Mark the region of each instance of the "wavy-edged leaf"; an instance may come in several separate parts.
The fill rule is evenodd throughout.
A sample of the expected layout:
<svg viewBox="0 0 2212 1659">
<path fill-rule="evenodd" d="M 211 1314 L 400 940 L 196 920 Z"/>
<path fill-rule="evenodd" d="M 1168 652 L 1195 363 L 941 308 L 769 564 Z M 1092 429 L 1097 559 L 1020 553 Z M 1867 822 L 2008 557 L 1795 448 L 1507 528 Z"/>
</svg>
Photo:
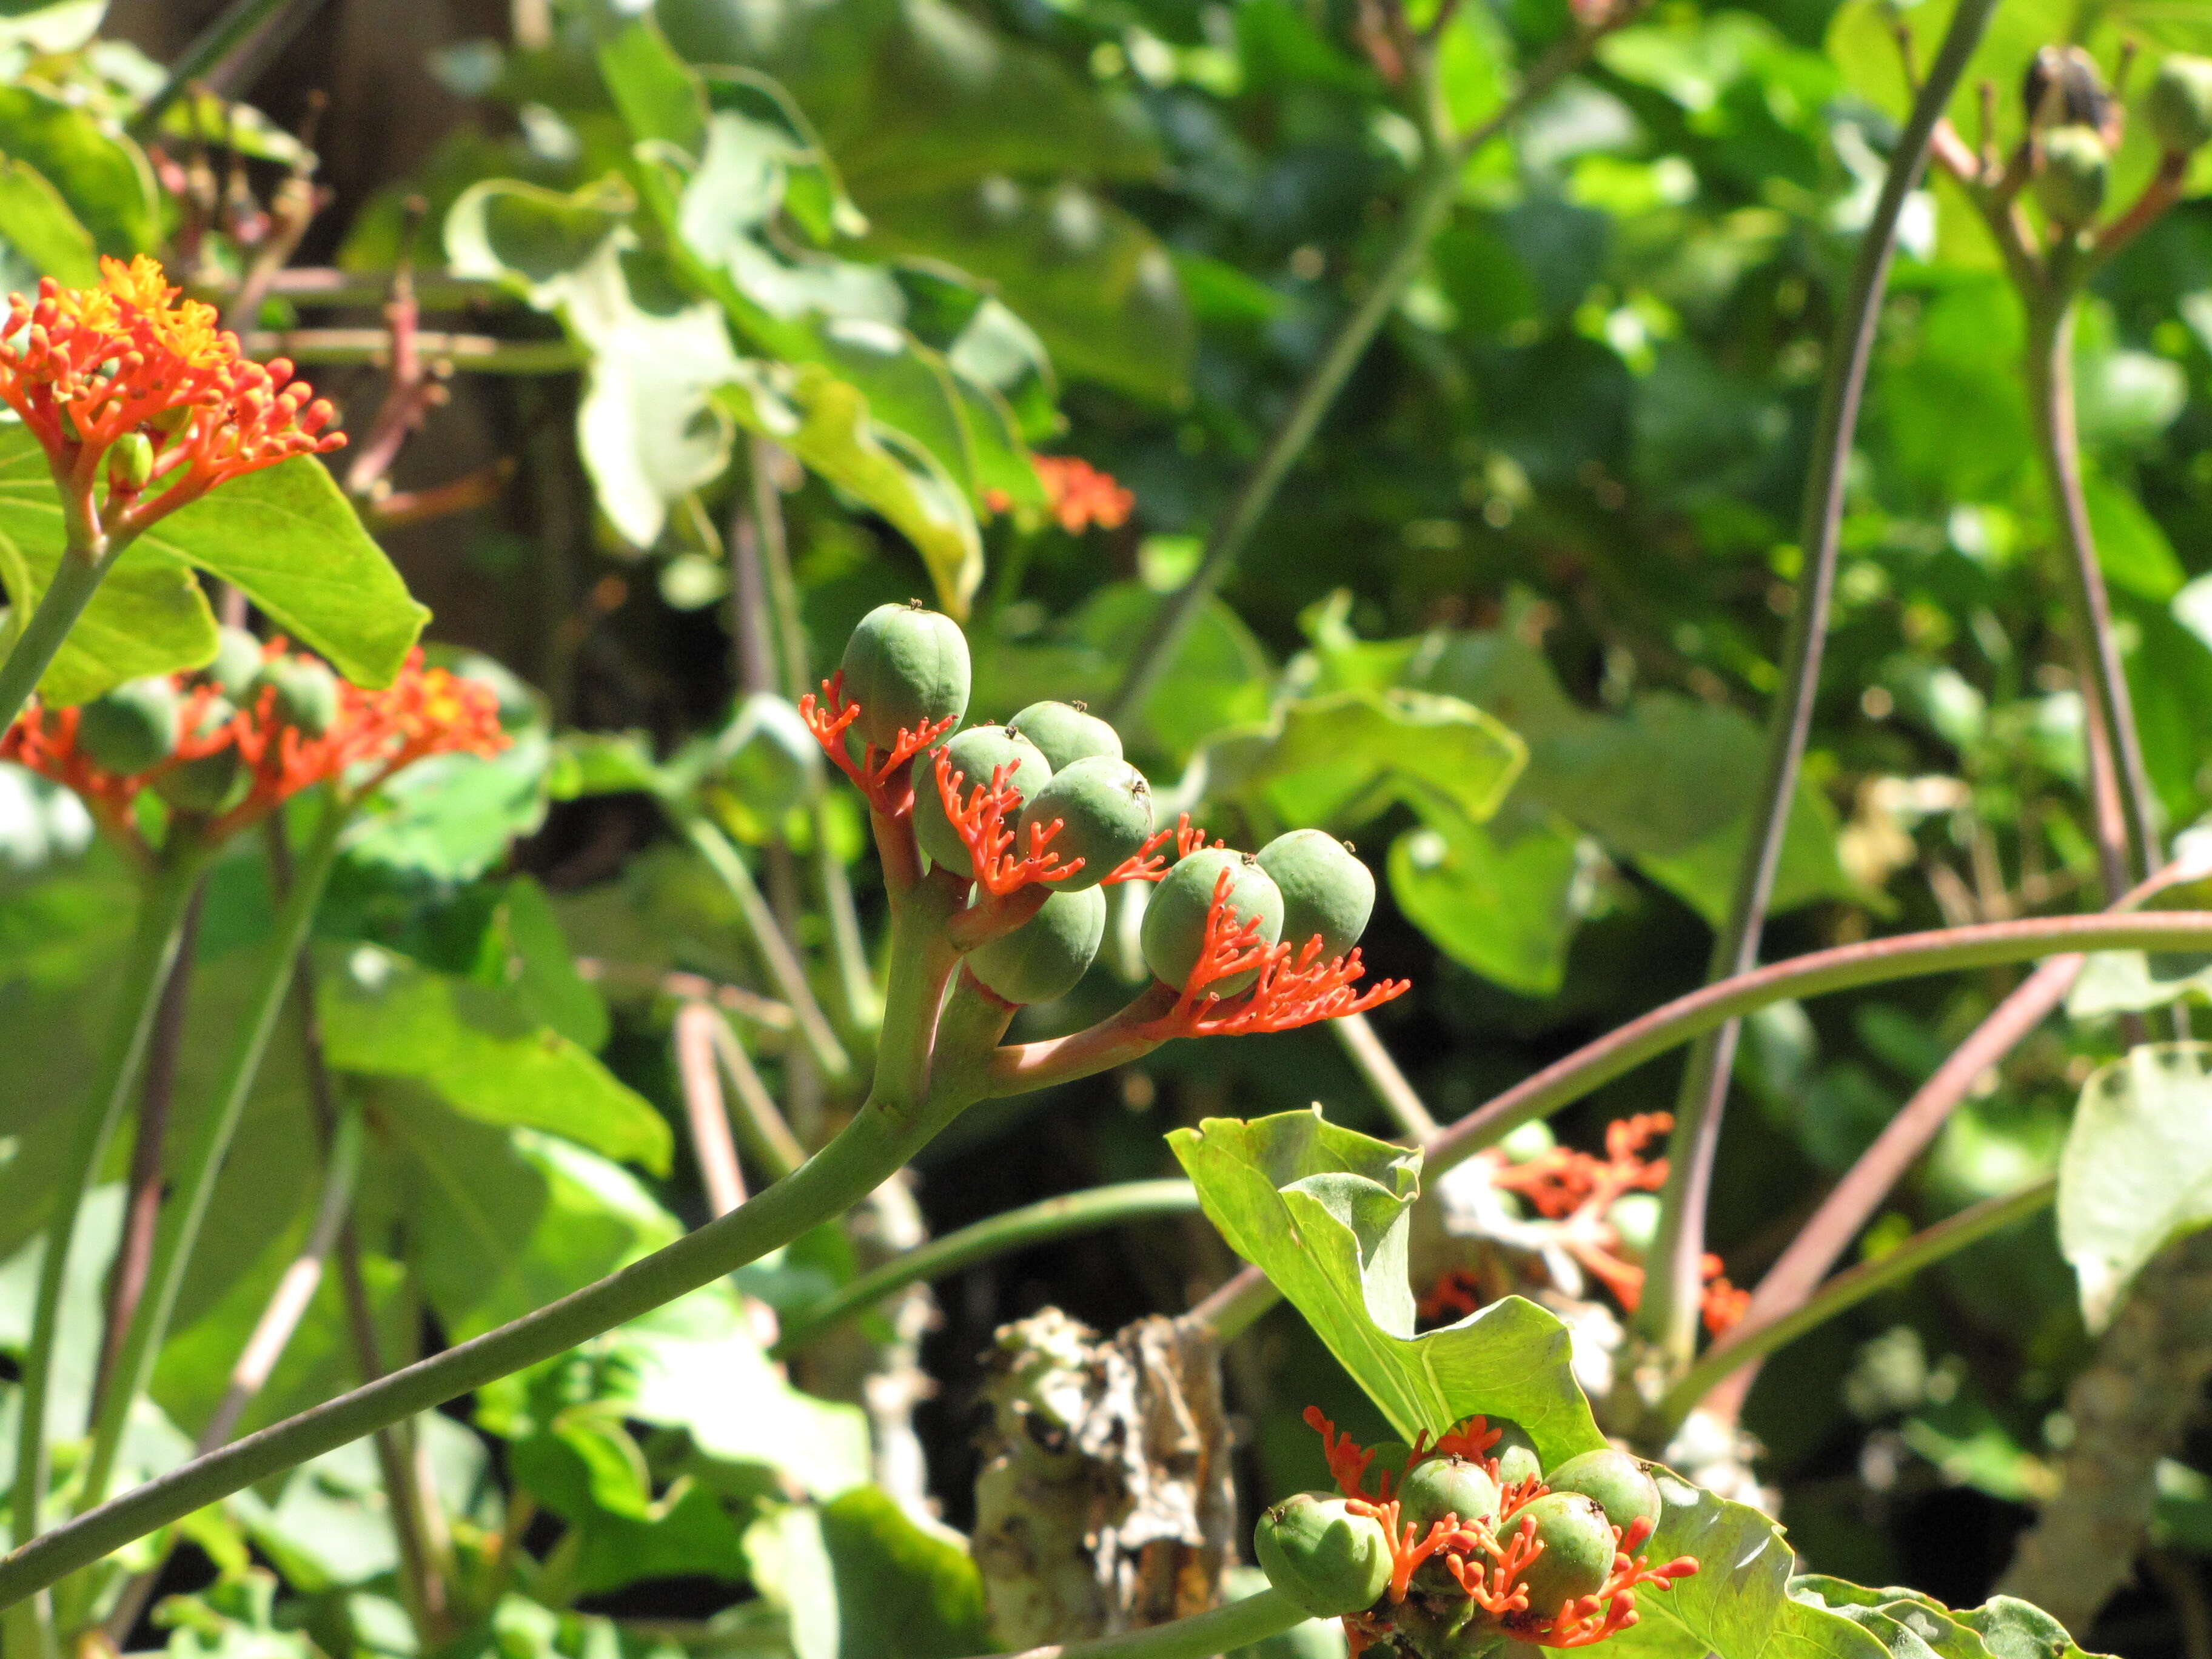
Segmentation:
<svg viewBox="0 0 2212 1659">
<path fill-rule="evenodd" d="M 1204 1212 L 1235 1250 L 1268 1275 L 1406 1439 L 1436 1432 L 1476 1412 L 1511 1418 L 1530 1434 L 1547 1467 L 1606 1443 L 1571 1371 L 1569 1329 L 1550 1313 L 1520 1297 L 1506 1297 L 1449 1328 L 1414 1337 L 1414 1304 L 1407 1273 L 1408 1212 L 1419 1186 L 1419 1154 L 1330 1124 L 1316 1110 L 1255 1120 L 1211 1119 L 1168 1135 L 1169 1143 L 1197 1188 Z"/>
</svg>

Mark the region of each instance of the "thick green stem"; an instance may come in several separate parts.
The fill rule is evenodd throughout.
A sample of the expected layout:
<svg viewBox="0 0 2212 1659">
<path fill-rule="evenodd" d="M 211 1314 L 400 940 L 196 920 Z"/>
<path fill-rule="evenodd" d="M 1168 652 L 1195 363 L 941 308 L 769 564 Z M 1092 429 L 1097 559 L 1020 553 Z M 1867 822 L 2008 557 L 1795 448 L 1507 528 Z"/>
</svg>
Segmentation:
<svg viewBox="0 0 2212 1659">
<path fill-rule="evenodd" d="M 1187 1180 L 1164 1179 L 1113 1184 L 1051 1199 L 996 1215 L 929 1242 L 878 1265 L 817 1304 L 783 1317 L 781 1337 L 771 1356 L 781 1359 L 840 1321 L 913 1284 L 940 1277 L 979 1261 L 1041 1242 L 1156 1216 L 1194 1212 L 1200 1207 L 1195 1189 Z"/>
<path fill-rule="evenodd" d="M 39 1533 L 48 1468 L 45 1431 L 65 1269 L 81 1210 L 137 1079 L 168 973 L 177 954 L 184 921 L 205 855 L 197 845 L 179 842 L 153 872 L 142 896 L 135 933 L 120 970 L 115 1025 L 93 1090 L 78 1118 L 77 1135 L 58 1182 L 55 1214 L 46 1226 L 29 1340 L 22 1361 L 12 1534 L 18 1547 Z"/>
<path fill-rule="evenodd" d="M 731 894 L 769 971 L 792 1008 L 800 1036 L 824 1073 L 836 1079 L 848 1076 L 852 1070 L 850 1058 L 836 1037 L 813 994 L 805 971 L 741 856 L 723 833 L 695 810 L 672 800 L 663 800 L 664 809 Z"/>
<path fill-rule="evenodd" d="M 1140 1631 L 1085 1642 L 1048 1644 L 1002 1657 L 1006 1659 L 1206 1659 L 1256 1644 L 1307 1622 L 1311 1616 L 1281 1592 L 1272 1589 L 1205 1613 Z"/>
<path fill-rule="evenodd" d="M 1887 1253 L 1836 1276 L 1792 1312 L 1759 1327 L 1740 1326 L 1682 1376 L 1655 1409 L 1663 1441 L 1713 1386 L 1737 1369 L 1769 1354 L 1881 1290 L 1901 1282 L 1929 1266 L 2048 1206 L 2057 1195 L 2056 1177 L 2043 1179 L 2010 1195 L 1984 1200 L 1920 1232 Z"/>
<path fill-rule="evenodd" d="M 738 1209 L 596 1283 L 500 1328 L 398 1370 L 188 1463 L 19 1547 L 0 1562 L 0 1607 L 7 1607 L 143 1534 L 259 1480 L 553 1356 L 728 1274 L 848 1208 L 895 1172 L 984 1090 L 984 1056 L 1004 1029 L 1006 1012 L 956 996 L 946 1006 L 944 989 L 957 961 L 943 941 L 944 925 L 957 900 L 935 883 L 912 888 L 893 909 L 890 1000 L 875 1085 L 860 1112 L 836 1139 L 787 1179 L 772 1185 Z"/>
<path fill-rule="evenodd" d="M 2072 292 L 2061 289 L 2031 297 L 2027 380 L 2039 454 L 2050 487 L 2070 606 L 2106 738 L 2127 837 L 2129 865 L 2123 873 L 2127 881 L 2140 880 L 2163 861 L 2158 848 L 2154 805 L 2107 593 L 2098 559 L 2082 483 L 2075 416 L 2072 357 L 2075 307 Z"/>
<path fill-rule="evenodd" d="M 1903 210 L 1923 173 L 1936 128 L 1996 6 L 1996 0 L 1961 0 L 1899 138 L 1871 218 L 1861 238 L 1845 301 L 1838 314 L 1812 446 L 1799 529 L 1802 565 L 1782 657 L 1782 694 L 1771 712 L 1757 823 L 1739 871 L 1726 926 L 1715 940 L 1707 979 L 1717 981 L 1754 966 L 1788 829 L 1815 704 L 1839 544 L 1848 461 Z M 1668 1172 L 1653 1272 L 1637 1315 L 1638 1327 L 1683 1364 L 1695 1351 L 1706 1206 L 1739 1028 L 1731 1021 L 1694 1047 L 1682 1079 L 1668 1154 Z"/>
<path fill-rule="evenodd" d="M 118 538 L 97 552 L 79 550 L 80 535 L 72 528 L 70 549 L 64 551 L 53 575 L 0 667 L 0 731 L 14 722 L 123 548 Z"/>
<path fill-rule="evenodd" d="M 145 1291 L 133 1314 L 117 1359 L 112 1385 L 100 1402 L 77 1507 L 80 1514 L 104 1499 L 132 1406 L 146 1388 L 173 1314 L 222 1167 L 294 979 L 294 963 L 307 937 L 318 902 L 333 864 L 347 814 L 342 804 L 331 799 L 323 807 L 323 815 L 275 920 L 272 939 L 248 999 L 248 1015 L 236 1030 L 220 1085 L 180 1161 L 179 1176 L 163 1208 Z"/>
</svg>

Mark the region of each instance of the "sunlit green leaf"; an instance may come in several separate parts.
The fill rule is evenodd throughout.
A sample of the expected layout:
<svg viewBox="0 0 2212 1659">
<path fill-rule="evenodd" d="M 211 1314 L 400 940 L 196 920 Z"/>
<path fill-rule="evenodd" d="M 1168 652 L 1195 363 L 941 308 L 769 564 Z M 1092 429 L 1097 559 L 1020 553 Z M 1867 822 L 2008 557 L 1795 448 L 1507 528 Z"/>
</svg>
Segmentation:
<svg viewBox="0 0 2212 1659">
<path fill-rule="evenodd" d="M 2093 1330 L 2104 1328 L 2137 1271 L 2166 1243 L 2212 1222 L 2212 1048 L 2203 1043 L 2144 1044 L 2094 1073 L 2084 1085 L 2060 1162 L 2057 1221 L 2061 1246 L 2079 1279 L 2083 1314 Z"/>
</svg>

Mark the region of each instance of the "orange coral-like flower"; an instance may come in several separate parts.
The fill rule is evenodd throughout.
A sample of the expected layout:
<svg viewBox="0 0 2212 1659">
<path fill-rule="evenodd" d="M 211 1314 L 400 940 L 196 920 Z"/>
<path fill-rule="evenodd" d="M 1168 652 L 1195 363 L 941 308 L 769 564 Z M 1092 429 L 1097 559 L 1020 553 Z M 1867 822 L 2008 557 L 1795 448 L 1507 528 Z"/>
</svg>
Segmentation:
<svg viewBox="0 0 2212 1659">
<path fill-rule="evenodd" d="M 147 852 L 133 808 L 140 793 L 179 767 L 232 750 L 238 755 L 246 786 L 236 802 L 205 821 L 202 833 L 218 841 L 264 818 L 289 798 L 322 781 L 337 781 L 353 799 L 364 796 L 405 766 L 432 755 L 455 751 L 494 756 L 510 742 L 500 724 L 496 694 L 488 686 L 424 665 L 417 649 L 387 689 L 368 690 L 339 681 L 337 714 L 319 737 L 280 720 L 273 686 L 220 722 L 208 723 L 219 689 L 173 677 L 181 691 L 178 742 L 169 757 L 143 772 L 125 775 L 104 769 L 78 746 L 79 708 L 46 710 L 34 699 L 0 738 L 0 759 L 11 760 L 63 784 L 78 794 L 104 830 L 141 855 Z M 282 640 L 264 648 L 270 659 L 285 654 Z"/>
<path fill-rule="evenodd" d="M 1081 868 L 1085 860 L 1079 857 L 1064 862 L 1048 846 L 1064 826 L 1062 819 L 1030 826 L 1028 852 L 1012 858 L 1019 836 L 1018 824 L 1009 827 L 1008 819 L 1018 817 L 1023 800 L 1008 781 L 1016 768 L 1010 764 L 997 766 L 987 785 L 978 785 L 963 799 L 961 792 L 966 774 L 952 767 L 949 750 L 939 749 L 935 757 L 935 780 L 947 818 L 969 851 L 973 880 L 990 894 L 1002 898 L 1032 883 L 1060 881 Z"/>
<path fill-rule="evenodd" d="M 807 694 L 799 703 L 799 713 L 827 757 L 859 787 L 874 811 L 889 818 L 910 813 L 914 799 L 908 763 L 958 724 L 957 715 L 913 730 L 900 729 L 888 754 L 871 744 L 865 747 L 862 758 L 856 763 L 848 750 L 844 736 L 861 713 L 861 704 L 843 700 L 842 671 L 822 683 L 822 695 Z"/>
<path fill-rule="evenodd" d="M 109 531 L 137 532 L 226 481 L 300 454 L 335 450 L 345 439 L 327 428 L 334 412 L 281 358 L 262 366 L 243 356 L 236 335 L 219 328 L 217 312 L 168 285 L 157 262 L 141 255 L 129 264 L 103 258 L 100 285 L 78 290 L 42 278 L 35 299 L 11 294 L 0 337 L 0 393 L 40 442 L 64 491 L 88 502 L 111 451 L 123 439 L 143 437 L 151 466 L 109 466 Z"/>
<path fill-rule="evenodd" d="M 1169 862 L 1159 849 L 1172 842 L 1180 860 L 1208 845 L 1204 829 L 1193 825 L 1188 812 L 1180 813 L 1176 826 L 1159 830 L 1147 838 L 1139 849 L 1102 879 L 1101 886 L 1132 881 L 1158 881 L 1165 875 Z M 1217 848 L 1225 846 L 1225 842 L 1217 837 L 1211 844 Z"/>
<path fill-rule="evenodd" d="M 1079 534 L 1093 526 L 1104 529 L 1117 529 L 1126 523 L 1134 505 L 1134 495 L 1111 476 L 1077 457 L 1033 455 L 1031 463 L 1043 489 L 1051 516 L 1069 534 Z M 1012 507 L 1012 499 L 1004 490 L 987 490 L 984 505 L 993 513 L 1006 514 Z"/>
</svg>

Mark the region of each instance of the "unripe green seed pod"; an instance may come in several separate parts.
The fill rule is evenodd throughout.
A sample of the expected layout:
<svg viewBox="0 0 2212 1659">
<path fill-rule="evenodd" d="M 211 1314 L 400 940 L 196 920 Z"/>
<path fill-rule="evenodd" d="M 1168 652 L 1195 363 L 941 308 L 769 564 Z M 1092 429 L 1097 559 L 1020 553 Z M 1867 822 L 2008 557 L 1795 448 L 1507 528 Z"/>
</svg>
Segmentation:
<svg viewBox="0 0 2212 1659">
<path fill-rule="evenodd" d="M 225 626 L 219 630 L 218 649 L 213 659 L 195 672 L 194 678 L 216 686 L 224 697 L 234 702 L 246 702 L 265 662 L 260 642 L 244 629 Z"/>
<path fill-rule="evenodd" d="M 235 745 L 228 746 L 165 771 L 154 781 L 155 790 L 179 812 L 212 816 L 232 805 L 242 793 L 247 778 Z M 199 716 L 196 735 L 205 735 L 234 717 L 235 710 L 222 699 L 211 701 Z"/>
<path fill-rule="evenodd" d="M 1501 1486 L 1510 1486 L 1542 1474 L 1541 1462 L 1532 1438 L 1520 1425 L 1510 1419 L 1490 1416 L 1487 1419 L 1488 1428 L 1500 1431 L 1500 1437 L 1485 1455 L 1499 1464 L 1498 1479 Z"/>
<path fill-rule="evenodd" d="M 143 773 L 168 758 L 178 743 L 181 699 L 167 677 L 153 677 L 129 682 L 79 707 L 76 746 L 103 770 L 125 777 Z"/>
<path fill-rule="evenodd" d="M 1284 907 L 1279 890 L 1251 855 L 1231 848 L 1202 848 L 1177 862 L 1154 888 L 1145 913 L 1140 936 L 1141 952 L 1147 967 L 1160 981 L 1180 989 L 1204 951 L 1206 920 L 1219 874 L 1225 869 L 1232 875 L 1226 902 L 1237 926 L 1258 919 L 1257 943 L 1271 946 L 1280 939 Z M 1259 976 L 1255 969 L 1208 986 L 1210 993 L 1226 998 L 1249 988 Z"/>
<path fill-rule="evenodd" d="M 1030 704 L 1007 721 L 1008 728 L 1026 738 L 1037 747 L 1057 774 L 1079 760 L 1099 757 L 1119 759 L 1125 754 L 1121 739 L 1111 724 L 1085 711 L 1081 705 L 1048 701 Z"/>
<path fill-rule="evenodd" d="M 1555 1149 L 1556 1140 L 1547 1122 L 1539 1117 L 1520 1125 L 1497 1143 L 1498 1149 L 1511 1164 L 1521 1165 Z"/>
<path fill-rule="evenodd" d="M 2069 125 L 2051 129 L 2042 137 L 2040 163 L 2033 179 L 2038 202 L 2055 224 L 2071 231 L 2094 220 L 2103 205 L 2108 181 L 2110 155 L 2103 141 L 2089 126 Z"/>
<path fill-rule="evenodd" d="M 1395 1494 L 1401 1504 L 1401 1520 L 1413 1523 L 1417 1540 L 1426 1536 L 1432 1524 L 1455 1515 L 1461 1523 L 1490 1522 L 1498 1511 L 1499 1487 L 1480 1463 L 1455 1455 L 1429 1457 L 1408 1470 L 1398 1485 Z"/>
<path fill-rule="evenodd" d="M 1521 1581 L 1528 1590 L 1528 1607 L 1523 1617 L 1533 1621 L 1554 1617 L 1565 1605 L 1596 1592 L 1610 1576 L 1615 1552 L 1615 1538 L 1604 1510 L 1594 1499 L 1577 1492 L 1554 1492 L 1535 1498 L 1500 1522 L 1500 1536 L 1508 1536 L 1528 1519 L 1535 1521 L 1535 1539 L 1544 1547 L 1522 1571 Z"/>
<path fill-rule="evenodd" d="M 2188 155 L 2212 142 L 2212 58 L 2172 53 L 2163 61 L 2145 96 L 2142 107 L 2147 127 L 2166 153 Z"/>
<path fill-rule="evenodd" d="M 965 714 L 970 690 L 970 659 L 963 635 L 951 617 L 916 607 L 887 604 L 869 612 L 856 627 L 843 653 L 842 693 L 846 701 L 861 705 L 854 726 L 866 742 L 888 751 L 901 731 Z"/>
<path fill-rule="evenodd" d="M 1352 1513 L 1342 1498 L 1301 1492 L 1266 1510 L 1255 1532 L 1255 1555 L 1272 1586 L 1316 1618 L 1334 1618 L 1361 1611 L 1373 1605 L 1389 1587 L 1392 1565 L 1389 1541 L 1379 1522 Z"/>
<path fill-rule="evenodd" d="M 1636 1521 L 1647 1518 L 1656 1525 L 1663 1509 L 1661 1493 L 1646 1465 L 1629 1453 L 1611 1448 L 1585 1453 L 1566 1461 L 1544 1477 L 1553 1492 L 1577 1492 L 1599 1504 L 1609 1524 L 1626 1531 Z"/>
<path fill-rule="evenodd" d="M 1283 894 L 1285 909 L 1282 938 L 1297 950 L 1318 933 L 1322 940 L 1322 960 L 1340 957 L 1358 941 L 1371 915 L 1376 890 L 1373 874 L 1341 841 L 1318 830 L 1306 829 L 1279 836 L 1257 854 L 1258 861 Z"/>
<path fill-rule="evenodd" d="M 1607 1218 L 1617 1233 L 1621 1253 L 1632 1261 L 1642 1261 L 1656 1243 L 1662 1215 L 1662 1205 L 1657 1194 L 1647 1192 L 1633 1192 L 1623 1194 L 1608 1208 Z"/>
<path fill-rule="evenodd" d="M 264 661 L 249 693 L 256 706 L 264 691 L 274 690 L 271 709 L 273 719 L 310 737 L 319 737 L 327 732 L 338 716 L 340 702 L 337 678 L 325 665 L 310 659 L 280 656 Z"/>
<path fill-rule="evenodd" d="M 1389 1608 L 1394 1647 L 1370 1650 L 1376 1652 L 1409 1650 L 1414 1659 L 1510 1659 L 1514 1650 L 1504 1644 L 1507 1638 L 1497 1622 L 1447 1578 L 1430 1592 L 1423 1576 L 1440 1565 L 1433 1559 L 1415 1573 L 1413 1595 Z M 1534 1659 L 1534 1650 L 1522 1648 L 1522 1659 Z"/>
<path fill-rule="evenodd" d="M 968 968 L 985 987 L 1006 1001 L 1024 1005 L 1053 1000 L 1071 992 L 1097 955 L 1106 926 L 1107 905 L 1103 890 L 1089 888 L 1072 891 L 1053 890 L 1036 916 L 1012 932 L 976 948 L 967 956 Z"/>
<path fill-rule="evenodd" d="M 149 440 L 143 432 L 132 431 L 118 439 L 109 450 L 106 460 L 108 482 L 111 490 L 133 494 L 143 489 L 150 478 L 155 457 Z"/>
<path fill-rule="evenodd" d="M 1097 757 L 1074 761 L 1063 769 L 1055 764 L 1050 779 L 1025 803 L 1017 830 L 1015 853 L 1024 855 L 1030 843 L 1030 827 L 1060 820 L 1062 827 L 1048 845 L 1065 866 L 1081 858 L 1082 867 L 1054 884 L 1062 892 L 1094 887 L 1139 848 L 1152 832 L 1153 818 L 1150 786 L 1138 769 L 1118 758 Z"/>
<path fill-rule="evenodd" d="M 954 772 L 964 775 L 957 792 L 963 805 L 975 789 L 988 787 L 997 767 L 1012 766 L 1006 782 L 1024 804 L 1051 781 L 1051 769 L 1032 744 L 998 726 L 981 726 L 958 733 L 944 744 Z M 968 872 L 971 863 L 966 845 L 946 816 L 937 781 L 933 750 L 916 758 L 913 824 L 921 848 L 938 866 Z M 1025 840 L 1012 849 L 1012 857 L 1026 856 Z"/>
<path fill-rule="evenodd" d="M 773 693 L 763 691 L 746 696 L 715 740 L 714 753 L 720 780 L 745 805 L 768 824 L 775 825 L 818 793 L 823 774 L 822 750 L 794 705 Z M 934 790 L 933 779 L 925 768 L 917 771 L 916 787 Z"/>
</svg>

